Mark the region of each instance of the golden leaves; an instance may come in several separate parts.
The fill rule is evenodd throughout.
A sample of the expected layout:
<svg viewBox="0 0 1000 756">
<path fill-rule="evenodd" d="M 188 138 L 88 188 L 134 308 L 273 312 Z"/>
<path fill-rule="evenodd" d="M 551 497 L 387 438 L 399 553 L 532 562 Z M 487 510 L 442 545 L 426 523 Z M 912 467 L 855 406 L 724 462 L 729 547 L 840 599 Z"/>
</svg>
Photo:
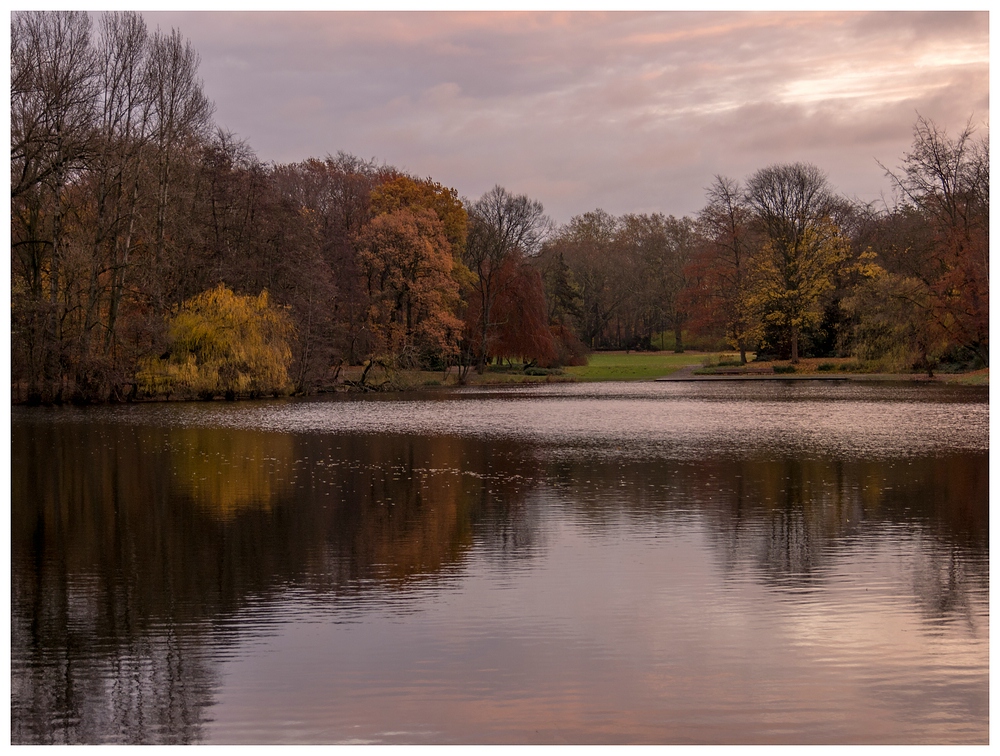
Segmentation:
<svg viewBox="0 0 1000 756">
<path fill-rule="evenodd" d="M 169 325 L 170 345 L 167 357 L 144 360 L 137 378 L 141 388 L 149 394 L 188 392 L 201 396 L 224 394 L 228 396 L 269 394 L 284 390 L 288 383 L 287 369 L 292 357 L 289 342 L 293 329 L 286 310 L 271 305 L 266 290 L 255 296 L 240 296 L 221 284 L 186 301 L 171 320 Z"/>
</svg>

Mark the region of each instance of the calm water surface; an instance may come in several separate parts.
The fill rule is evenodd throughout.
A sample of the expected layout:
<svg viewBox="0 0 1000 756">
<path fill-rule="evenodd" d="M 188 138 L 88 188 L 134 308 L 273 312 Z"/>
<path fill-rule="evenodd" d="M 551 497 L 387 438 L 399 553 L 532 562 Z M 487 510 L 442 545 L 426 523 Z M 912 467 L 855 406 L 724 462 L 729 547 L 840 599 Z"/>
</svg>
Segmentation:
<svg viewBox="0 0 1000 756">
<path fill-rule="evenodd" d="M 988 399 L 986 390 L 928 385 L 733 382 L 560 385 L 371 398 L 13 410 L 11 550 L 11 726 L 13 743 L 373 742 L 382 743 L 988 743 Z"/>
</svg>

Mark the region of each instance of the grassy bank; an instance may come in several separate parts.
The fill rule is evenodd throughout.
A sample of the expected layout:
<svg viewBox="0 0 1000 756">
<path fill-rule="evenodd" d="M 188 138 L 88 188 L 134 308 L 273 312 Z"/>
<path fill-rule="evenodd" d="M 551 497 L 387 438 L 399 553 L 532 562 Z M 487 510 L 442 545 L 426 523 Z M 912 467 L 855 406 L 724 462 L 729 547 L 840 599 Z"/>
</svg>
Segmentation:
<svg viewBox="0 0 1000 756">
<path fill-rule="evenodd" d="M 989 368 L 985 368 L 971 372 L 959 374 L 941 374 L 937 377 L 943 382 L 962 385 L 985 386 L 989 386 Z"/>
<path fill-rule="evenodd" d="M 677 354 L 670 352 L 636 353 L 614 352 L 599 352 L 589 355 L 588 366 L 570 367 L 564 369 L 565 374 L 579 381 L 615 381 L 650 380 L 666 376 L 685 366 L 700 365 L 709 357 L 718 359 L 719 355 L 714 353 L 688 352 Z"/>
<path fill-rule="evenodd" d="M 562 382 L 637 381 L 666 377 L 684 367 L 694 367 L 697 375 L 711 375 L 717 371 L 730 372 L 738 365 L 738 356 L 731 353 L 687 352 L 679 355 L 669 352 L 638 353 L 612 352 L 598 352 L 590 355 L 588 365 L 551 370 L 544 375 L 528 375 L 519 366 L 489 367 L 482 376 L 473 371 L 468 374 L 465 385 L 474 386 L 515 385 Z M 932 380 L 924 374 L 883 374 L 854 360 L 845 358 L 803 358 L 791 371 L 789 361 L 751 362 L 748 367 L 751 373 L 808 375 L 880 379 L 917 380 L 953 383 L 963 385 L 989 385 L 989 368 L 968 373 L 956 374 L 937 373 Z M 419 371 L 398 371 L 386 375 L 374 369 L 367 380 L 375 386 L 386 383 L 385 388 L 401 390 L 430 387 L 459 385 L 456 372 L 452 369 L 448 373 Z M 345 368 L 341 377 L 356 381 L 360 376 L 362 367 Z"/>
<path fill-rule="evenodd" d="M 852 358 L 803 358 L 793 366 L 788 360 L 764 361 L 753 361 L 743 368 L 728 356 L 721 359 L 714 356 L 707 358 L 696 371 L 694 375 L 722 375 L 745 371 L 750 374 L 769 374 L 826 377 L 848 377 L 856 379 L 927 381 L 963 385 L 989 385 L 989 368 L 963 373 L 935 372 L 933 376 L 928 376 L 925 372 L 887 373 L 876 364 L 859 362 Z"/>
<path fill-rule="evenodd" d="M 651 353 L 599 352 L 590 355 L 588 365 L 551 370 L 542 375 L 527 374 L 518 367 L 489 367 L 482 376 L 471 370 L 466 379 L 466 385 L 519 385 L 537 383 L 651 380 L 666 376 L 685 366 L 700 365 L 707 359 L 719 360 L 719 353 L 690 352 L 681 354 L 667 352 Z M 390 374 L 375 369 L 369 374 L 368 382 L 376 386 L 387 381 L 396 388 L 400 389 L 458 385 L 457 374 L 453 368 L 448 373 L 421 371 L 396 371 Z M 340 378 L 356 382 L 362 373 L 362 367 L 346 367 Z"/>
<path fill-rule="evenodd" d="M 785 373 L 798 376 L 839 377 L 855 380 L 904 380 L 976 386 L 989 386 L 989 368 L 965 373 L 936 373 L 933 378 L 920 373 L 900 374 L 884 374 L 850 359 L 840 358 L 804 358 L 790 371 L 789 361 L 752 362 L 745 368 L 739 368 L 738 355 L 727 352 L 691 352 L 680 354 L 669 352 L 600 352 L 589 355 L 588 365 L 548 370 L 534 369 L 526 373 L 521 365 L 488 367 L 482 376 L 470 370 L 464 386 L 508 386 L 544 383 L 621 381 L 648 381 L 669 376 L 685 367 L 690 377 L 706 377 L 728 375 L 745 371 L 755 376 L 772 377 Z M 373 368 L 367 376 L 367 391 L 402 391 L 444 387 L 459 386 L 457 371 L 452 367 L 448 372 L 408 370 L 387 371 L 381 368 Z M 361 366 L 343 367 L 336 384 L 330 384 L 320 391 L 359 391 L 357 384 L 363 371 Z M 168 398 L 176 401 L 195 398 L 176 395 Z M 158 397 L 144 401 L 164 401 L 169 397 Z"/>
<path fill-rule="evenodd" d="M 446 386 L 450 387 L 459 386 L 456 368 L 450 368 L 448 372 L 409 370 L 387 371 L 376 369 L 371 370 L 365 382 L 372 387 L 377 387 L 383 384 L 390 390 L 406 390 Z M 554 382 L 573 382 L 575 378 L 557 370 L 551 371 L 546 375 L 526 375 L 522 369 L 515 368 L 493 369 L 488 368 L 482 376 L 471 370 L 468 374 L 464 385 L 472 386 L 509 385 Z M 359 380 L 364 369 L 359 366 L 343 367 L 338 385 Z"/>
</svg>

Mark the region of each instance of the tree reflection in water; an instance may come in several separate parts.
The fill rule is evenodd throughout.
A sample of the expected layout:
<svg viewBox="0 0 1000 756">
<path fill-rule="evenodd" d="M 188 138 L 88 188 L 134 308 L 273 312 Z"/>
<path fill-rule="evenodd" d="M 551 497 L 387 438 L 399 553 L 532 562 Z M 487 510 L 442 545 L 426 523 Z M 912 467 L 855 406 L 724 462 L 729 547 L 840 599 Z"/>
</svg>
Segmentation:
<svg viewBox="0 0 1000 756">
<path fill-rule="evenodd" d="M 14 461 L 12 532 L 13 742 L 196 742 L 214 684 L 208 650 L 237 643 L 241 630 L 224 619 L 292 587 L 314 594 L 356 595 L 397 589 L 444 572 L 472 547 L 476 526 L 497 543 L 497 555 L 529 546 L 532 538 L 524 524 L 525 462 L 516 447 L 438 438 L 296 436 L 212 429 L 160 429 L 38 423 L 14 427 Z"/>
<path fill-rule="evenodd" d="M 902 540 L 925 540 L 925 547 L 898 553 L 912 583 L 912 600 L 928 618 L 970 621 L 968 594 L 988 589 L 988 466 L 986 453 L 889 460 L 794 459 L 618 460 L 552 457 L 539 447 L 519 442 L 439 436 L 286 434 L 247 430 L 49 422 L 41 411 L 14 423 L 12 465 L 12 741 L 16 743 L 103 742 L 187 743 L 201 741 L 218 685 L 218 661 L 238 652 L 241 640 L 266 634 L 268 625 L 288 618 L 269 614 L 269 600 L 295 591 L 304 604 L 325 604 L 334 612 L 419 586 L 454 582 L 474 549 L 502 570 L 545 553 L 539 501 L 557 502 L 567 516 L 598 534 L 610 518 L 624 517 L 655 531 L 685 516 L 701 523 L 726 579 L 758 581 L 778 591 L 798 591 L 834 579 L 839 555 L 877 542 L 880 533 L 896 528 Z"/>
</svg>

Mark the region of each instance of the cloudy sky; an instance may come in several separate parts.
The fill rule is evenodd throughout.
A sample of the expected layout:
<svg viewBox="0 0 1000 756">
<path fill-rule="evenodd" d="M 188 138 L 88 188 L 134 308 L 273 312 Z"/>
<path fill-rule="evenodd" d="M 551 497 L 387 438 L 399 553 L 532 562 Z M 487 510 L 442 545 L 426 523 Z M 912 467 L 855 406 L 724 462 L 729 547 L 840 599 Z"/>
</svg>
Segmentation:
<svg viewBox="0 0 1000 756">
<path fill-rule="evenodd" d="M 264 161 L 292 162 L 342 151 L 383 162 L 456 188 L 462 196 L 475 198 L 497 183 L 541 201 L 557 223 L 598 207 L 615 214 L 630 212 L 696 213 L 704 203 L 704 191 L 717 173 L 739 179 L 774 162 L 806 161 L 822 168 L 840 193 L 870 202 L 891 191 L 877 160 L 894 168 L 909 146 L 918 112 L 955 134 L 971 117 L 982 133 L 988 126 L 989 23 L 987 12 L 760 13 L 567 13 L 145 12 L 150 27 L 178 28 L 200 53 L 205 92 L 216 104 L 216 121 L 248 142 Z"/>
</svg>

